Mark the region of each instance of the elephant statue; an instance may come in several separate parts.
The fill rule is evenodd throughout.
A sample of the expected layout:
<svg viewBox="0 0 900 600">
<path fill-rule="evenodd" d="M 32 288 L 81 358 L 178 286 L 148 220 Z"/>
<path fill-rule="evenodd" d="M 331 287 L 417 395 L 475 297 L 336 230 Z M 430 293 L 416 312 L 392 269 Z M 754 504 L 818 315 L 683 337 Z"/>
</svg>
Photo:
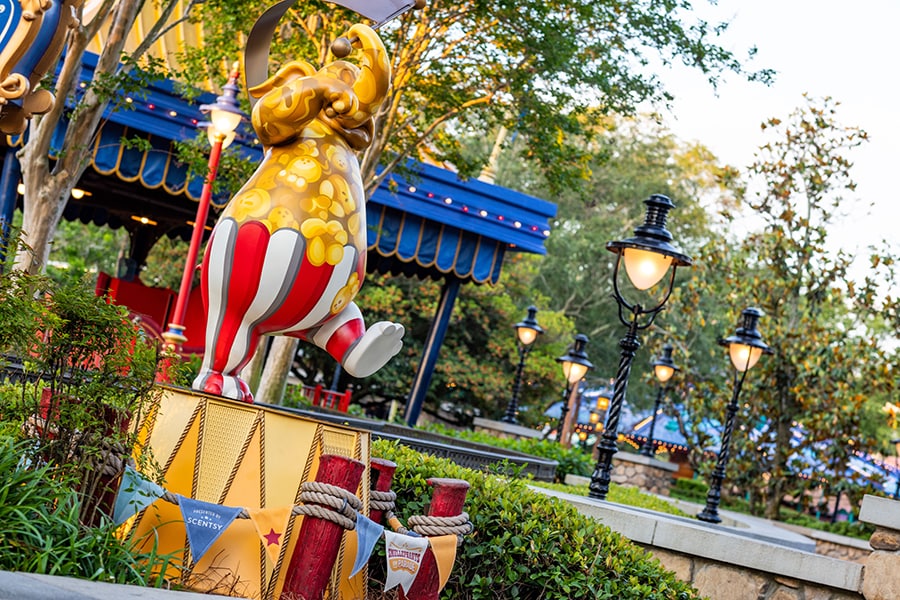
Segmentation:
<svg viewBox="0 0 900 600">
<path fill-rule="evenodd" d="M 264 158 L 254 174 L 229 202 L 212 232 L 203 260 L 201 275 L 202 294 L 207 310 L 206 348 L 201 370 L 191 386 L 196 390 L 252 403 L 249 387 L 238 375 L 253 355 L 262 335 L 279 334 L 296 337 L 324 349 L 354 378 L 373 374 L 401 349 L 404 327 L 384 320 L 366 328 L 361 311 L 354 302 L 366 272 L 366 225 L 365 198 L 356 151 L 366 148 L 373 139 L 373 118 L 391 86 L 390 62 L 382 42 L 370 27 L 359 24 L 350 27 L 345 39 L 362 52 L 358 64 L 338 59 L 317 70 L 304 61 L 293 61 L 280 68 L 271 78 L 247 90 L 256 101 L 252 113 L 252 125 L 264 148 Z"/>
</svg>

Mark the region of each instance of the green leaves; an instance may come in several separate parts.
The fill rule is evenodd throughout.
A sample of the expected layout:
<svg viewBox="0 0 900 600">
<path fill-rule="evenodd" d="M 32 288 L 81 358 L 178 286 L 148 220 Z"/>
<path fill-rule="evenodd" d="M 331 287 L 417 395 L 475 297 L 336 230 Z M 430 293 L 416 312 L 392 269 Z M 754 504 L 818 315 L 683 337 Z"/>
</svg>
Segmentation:
<svg viewBox="0 0 900 600">
<path fill-rule="evenodd" d="M 410 449 L 390 442 L 376 441 L 372 453 L 398 464 L 392 488 L 398 495 L 397 513 L 403 521 L 412 514 L 420 514 L 431 493 L 424 480 L 432 476 L 463 479 L 472 484 L 464 507 L 475 527 L 458 550 L 457 560 L 442 598 L 457 600 L 492 600 L 499 598 L 568 600 L 574 598 L 635 600 L 642 599 L 675 600 L 697 598 L 696 592 L 664 570 L 640 548 L 591 518 L 583 516 L 565 502 L 530 490 L 520 480 L 500 478 L 463 468 L 443 459 L 421 455 Z M 369 565 L 370 579 L 376 587 L 384 580 L 383 560 L 375 559 Z"/>
<path fill-rule="evenodd" d="M 108 519 L 96 527 L 85 527 L 78 521 L 81 510 L 79 498 L 74 489 L 77 482 L 50 465 L 23 465 L 22 458 L 30 453 L 32 442 L 15 442 L 8 436 L 0 435 L 0 569 L 5 570 L 74 577 L 99 581 L 151 586 L 163 580 L 170 565 L 168 557 L 132 552 L 129 540 L 120 540 L 116 534 L 116 528 Z"/>
<path fill-rule="evenodd" d="M 765 503 L 767 516 L 777 519 L 777 508 L 786 493 L 802 496 L 803 490 L 844 480 L 848 457 L 869 442 L 860 422 L 868 397 L 881 404 L 895 386 L 891 374 L 898 367 L 897 355 L 884 344 L 887 324 L 893 317 L 896 302 L 878 291 L 893 283 L 892 269 L 879 267 L 894 260 L 889 254 L 873 253 L 872 269 L 862 282 L 852 280 L 851 255 L 830 249 L 829 234 L 838 222 L 837 208 L 854 188 L 848 154 L 866 139 L 865 131 L 841 125 L 837 119 L 837 103 L 830 99 L 809 99 L 786 119 L 771 119 L 762 126 L 769 137 L 748 173 L 763 184 L 757 193 L 745 193 L 742 200 L 762 226 L 740 238 L 729 236 L 708 242 L 696 255 L 692 278 L 675 299 L 682 308 L 678 316 L 691 352 L 681 390 L 695 426 L 705 419 L 724 420 L 724 406 L 729 397 L 728 366 L 721 350 L 702 354 L 692 339 L 730 334 L 741 309 L 755 305 L 765 312 L 759 330 L 776 355 L 764 358 L 749 374 L 743 390 L 726 484 L 736 486 L 749 496 L 754 511 Z M 706 447 L 695 430 L 693 444 L 698 450 Z M 699 467 L 705 472 L 711 468 L 709 455 Z M 717 331 L 710 331 L 714 319 L 718 321 Z"/>
</svg>

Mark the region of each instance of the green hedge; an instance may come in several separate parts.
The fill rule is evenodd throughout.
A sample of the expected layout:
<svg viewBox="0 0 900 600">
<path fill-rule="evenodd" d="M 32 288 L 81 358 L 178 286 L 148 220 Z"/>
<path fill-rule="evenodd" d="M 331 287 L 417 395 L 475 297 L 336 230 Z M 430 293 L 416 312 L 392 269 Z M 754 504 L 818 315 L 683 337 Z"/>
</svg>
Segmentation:
<svg viewBox="0 0 900 600">
<path fill-rule="evenodd" d="M 651 555 L 595 520 L 582 515 L 567 503 L 529 489 L 524 481 L 494 476 L 461 467 L 447 460 L 421 454 L 404 446 L 382 440 L 374 442 L 372 454 L 398 464 L 392 489 L 398 493 L 397 512 L 403 522 L 411 515 L 426 514 L 432 488 L 425 482 L 430 477 L 464 479 L 471 484 L 465 507 L 475 528 L 459 549 L 452 575 L 441 597 L 447 600 L 545 599 L 568 600 L 572 598 L 631 600 L 686 600 L 698 597 L 696 590 L 663 569 Z M 384 562 L 376 559 L 370 562 L 370 578 L 374 590 L 384 588 Z"/>
<path fill-rule="evenodd" d="M 865 540 L 869 540 L 875 529 L 873 525 L 859 521 L 840 521 L 833 523 L 826 521 L 819 520 L 812 516 L 792 511 L 781 510 L 781 520 L 787 523 L 827 532 L 837 535 L 841 535 Z"/>
</svg>

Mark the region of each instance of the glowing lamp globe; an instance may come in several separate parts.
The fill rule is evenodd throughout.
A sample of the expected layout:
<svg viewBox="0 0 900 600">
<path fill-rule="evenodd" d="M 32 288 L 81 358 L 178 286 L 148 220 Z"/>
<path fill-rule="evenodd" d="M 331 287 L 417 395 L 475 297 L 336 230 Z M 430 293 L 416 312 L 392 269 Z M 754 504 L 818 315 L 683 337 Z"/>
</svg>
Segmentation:
<svg viewBox="0 0 900 600">
<path fill-rule="evenodd" d="M 633 286 L 639 290 L 645 290 L 654 286 L 664 277 L 670 266 L 691 266 L 692 259 L 672 244 L 672 235 L 666 228 L 667 213 L 675 206 L 668 197 L 656 194 L 643 201 L 647 207 L 644 224 L 636 228 L 632 237 L 607 243 L 607 249 L 617 254 L 624 261 L 626 273 Z"/>
<path fill-rule="evenodd" d="M 740 323 L 735 334 L 719 341 L 719 344 L 728 348 L 731 361 L 737 372 L 745 372 L 754 366 L 763 354 L 772 354 L 770 347 L 762 341 L 761 335 L 757 329 L 757 324 L 763 313 L 758 309 L 750 307 L 742 311 Z"/>
</svg>

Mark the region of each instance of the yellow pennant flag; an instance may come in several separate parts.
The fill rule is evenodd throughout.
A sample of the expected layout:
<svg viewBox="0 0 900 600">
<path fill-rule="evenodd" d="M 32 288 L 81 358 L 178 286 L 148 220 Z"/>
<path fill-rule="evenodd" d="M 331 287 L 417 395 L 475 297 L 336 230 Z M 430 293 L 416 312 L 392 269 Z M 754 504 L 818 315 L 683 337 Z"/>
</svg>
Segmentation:
<svg viewBox="0 0 900 600">
<path fill-rule="evenodd" d="M 285 506 L 280 508 L 252 509 L 246 509 L 271 560 L 273 565 L 277 564 L 282 546 L 285 542 L 286 532 L 293 506 Z"/>
<path fill-rule="evenodd" d="M 443 589 L 448 580 L 454 564 L 456 555 L 458 539 L 458 535 L 444 535 L 446 536 L 430 537 L 428 538 L 438 570 L 439 580 L 439 591 Z"/>
</svg>

